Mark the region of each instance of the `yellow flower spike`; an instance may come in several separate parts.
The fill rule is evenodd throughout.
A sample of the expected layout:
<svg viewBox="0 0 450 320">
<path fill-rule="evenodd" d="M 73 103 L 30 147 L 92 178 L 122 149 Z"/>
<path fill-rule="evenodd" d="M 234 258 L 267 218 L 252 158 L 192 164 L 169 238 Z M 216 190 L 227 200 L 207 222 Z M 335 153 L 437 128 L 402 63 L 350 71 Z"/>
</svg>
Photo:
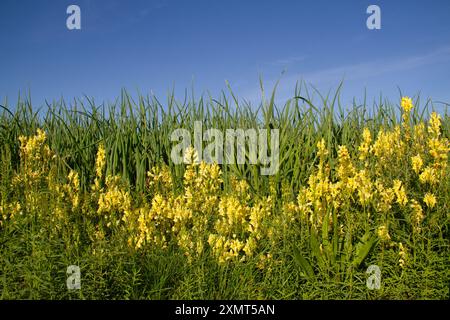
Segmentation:
<svg viewBox="0 0 450 320">
<path fill-rule="evenodd" d="M 362 137 L 363 135 L 363 141 L 359 147 L 358 148 L 359 153 L 360 151 L 359 159 L 362 161 L 366 160 L 366 158 L 369 153 L 370 149 L 370 145 L 372 141 L 372 139 L 370 131 L 368 128 L 365 128 L 364 127 Z"/>
<path fill-rule="evenodd" d="M 424 171 L 420 174 L 419 179 L 419 180 L 422 184 L 426 184 L 427 183 L 431 185 L 434 185 L 438 183 L 438 175 L 436 171 L 433 167 L 429 167 L 429 166 L 424 169 Z"/>
<path fill-rule="evenodd" d="M 249 237 L 246 241 L 246 243 L 243 249 L 243 250 L 248 257 L 249 255 L 249 257 L 253 255 L 253 253 L 257 246 L 255 239 L 253 237 Z"/>
<path fill-rule="evenodd" d="M 101 179 L 103 170 L 106 164 L 106 154 L 105 149 L 103 144 L 100 144 L 97 151 L 95 167 L 96 167 L 96 177 L 99 179 Z"/>
<path fill-rule="evenodd" d="M 378 202 L 376 206 L 377 211 L 386 213 L 390 210 L 392 206 L 391 206 L 394 201 L 396 196 L 394 191 L 393 188 L 385 188 L 381 182 L 377 181 L 376 183 L 376 187 L 378 194 L 381 198 Z"/>
<path fill-rule="evenodd" d="M 420 232 L 421 229 L 420 226 L 425 217 L 423 213 L 423 211 L 422 207 L 415 199 L 411 200 L 411 204 L 410 206 L 413 211 L 412 222 L 413 222 L 413 226 L 415 231 Z"/>
<path fill-rule="evenodd" d="M 378 237 L 383 241 L 387 242 L 387 241 L 391 240 L 391 238 L 389 234 L 387 226 L 383 225 L 379 227 L 378 226 L 377 233 Z"/>
<path fill-rule="evenodd" d="M 428 131 L 432 136 L 436 138 L 440 136 L 441 118 L 441 116 L 435 112 L 432 112 L 431 116 L 429 120 Z"/>
<path fill-rule="evenodd" d="M 429 193 L 426 193 L 423 200 L 426 205 L 431 209 L 433 209 L 435 206 L 437 202 L 436 198 L 433 194 Z"/>
<path fill-rule="evenodd" d="M 424 140 L 425 134 L 425 125 L 422 121 L 414 126 L 414 137 L 415 139 L 420 141 Z"/>
<path fill-rule="evenodd" d="M 322 138 L 317 144 L 318 152 L 318 156 L 322 159 L 328 155 L 328 152 L 326 148 L 326 144 L 324 138 Z"/>
<path fill-rule="evenodd" d="M 404 186 L 403 186 L 401 181 L 396 179 L 396 180 L 393 181 L 393 189 L 397 199 L 397 203 L 401 205 L 401 206 L 405 206 L 408 202 Z"/>
<path fill-rule="evenodd" d="M 408 260 L 408 255 L 406 247 L 400 242 L 398 245 L 399 245 L 399 264 L 402 269 L 406 267 Z"/>
<path fill-rule="evenodd" d="M 411 163 L 413 170 L 416 174 L 419 174 L 420 171 L 423 166 L 423 161 L 419 153 L 415 156 L 411 157 Z"/>
<path fill-rule="evenodd" d="M 407 97 L 402 97 L 401 102 L 401 106 L 403 110 L 407 113 L 408 113 L 412 110 L 413 106 L 413 103 L 411 98 Z"/>
<path fill-rule="evenodd" d="M 435 163 L 442 163 L 444 167 L 447 163 L 448 153 L 450 150 L 447 139 L 432 138 L 428 140 L 429 153 L 433 158 L 435 162 Z"/>
<path fill-rule="evenodd" d="M 172 175 L 170 169 L 167 165 L 161 166 L 163 167 L 156 166 L 147 172 L 148 181 L 147 179 L 147 186 L 151 188 L 153 192 L 161 192 L 164 194 L 168 194 L 172 191 L 173 185 Z"/>
<path fill-rule="evenodd" d="M 348 150 L 346 146 L 339 146 L 338 149 L 338 165 L 337 174 L 338 178 L 344 182 L 346 182 L 347 181 L 349 177 L 353 176 L 355 169 L 351 161 L 351 159 Z"/>
</svg>

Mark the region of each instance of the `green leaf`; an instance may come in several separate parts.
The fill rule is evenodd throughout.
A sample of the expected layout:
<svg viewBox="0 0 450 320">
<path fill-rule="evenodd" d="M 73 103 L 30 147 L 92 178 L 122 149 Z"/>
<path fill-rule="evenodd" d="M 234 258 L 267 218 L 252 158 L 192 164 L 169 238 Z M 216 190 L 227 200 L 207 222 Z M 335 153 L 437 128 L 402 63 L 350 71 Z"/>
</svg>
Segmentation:
<svg viewBox="0 0 450 320">
<path fill-rule="evenodd" d="M 316 257 L 318 265 L 320 269 L 325 270 L 325 263 L 324 258 L 320 249 L 320 246 L 316 231 L 312 228 L 311 229 L 310 240 L 310 244 L 312 255 Z"/>
<path fill-rule="evenodd" d="M 366 232 L 366 233 L 362 238 L 360 242 L 356 245 L 355 254 L 355 256 L 351 265 L 357 268 L 358 268 L 368 255 L 370 251 L 373 247 L 377 241 L 377 237 L 372 235 L 370 235 L 370 232 Z"/>
<path fill-rule="evenodd" d="M 314 272 L 312 267 L 308 261 L 306 259 L 301 253 L 299 249 L 295 247 L 293 253 L 293 257 L 295 262 L 299 265 L 302 270 L 306 275 L 309 278 L 313 278 L 314 276 Z"/>
</svg>

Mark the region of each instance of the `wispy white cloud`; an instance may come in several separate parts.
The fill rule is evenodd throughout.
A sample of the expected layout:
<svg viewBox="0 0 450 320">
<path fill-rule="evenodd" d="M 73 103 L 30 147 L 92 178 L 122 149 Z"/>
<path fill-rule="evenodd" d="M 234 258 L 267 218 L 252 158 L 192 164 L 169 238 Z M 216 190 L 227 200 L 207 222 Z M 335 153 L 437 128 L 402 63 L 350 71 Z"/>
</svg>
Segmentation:
<svg viewBox="0 0 450 320">
<path fill-rule="evenodd" d="M 302 73 L 298 71 L 294 74 L 268 79 L 264 81 L 269 87 L 275 84 L 276 81 L 280 80 L 280 84 L 278 92 L 280 97 L 291 95 L 295 84 L 302 80 L 315 86 L 335 86 L 341 81 L 361 81 L 387 74 L 403 71 L 412 70 L 421 67 L 438 63 L 450 61 L 450 45 L 438 48 L 426 54 L 394 58 L 387 60 L 377 59 L 377 60 L 345 65 L 329 68 L 310 71 Z M 255 88 L 243 93 L 243 96 L 251 100 L 258 101 L 261 93 L 259 88 Z"/>
<path fill-rule="evenodd" d="M 156 0 L 152 2 L 148 2 L 145 7 L 141 8 L 136 14 L 131 16 L 131 22 L 135 22 L 134 23 L 142 21 L 143 19 L 147 19 L 148 16 L 152 13 L 160 9 L 165 8 L 168 4 L 167 0 Z"/>
<path fill-rule="evenodd" d="M 303 61 L 306 59 L 306 56 L 292 56 L 290 57 L 284 58 L 276 60 L 270 64 L 280 66 L 286 66 Z"/>
<path fill-rule="evenodd" d="M 300 74 L 295 75 L 285 79 L 286 82 L 291 82 L 294 78 L 296 82 L 301 77 L 306 81 L 315 84 L 319 84 L 339 81 L 343 79 L 348 80 L 352 80 L 365 79 L 385 74 L 407 70 L 415 69 L 424 66 L 441 62 L 450 61 L 450 46 L 448 46 L 439 48 L 432 52 L 426 54 L 388 60 L 379 60 L 355 64 L 347 65 Z"/>
</svg>

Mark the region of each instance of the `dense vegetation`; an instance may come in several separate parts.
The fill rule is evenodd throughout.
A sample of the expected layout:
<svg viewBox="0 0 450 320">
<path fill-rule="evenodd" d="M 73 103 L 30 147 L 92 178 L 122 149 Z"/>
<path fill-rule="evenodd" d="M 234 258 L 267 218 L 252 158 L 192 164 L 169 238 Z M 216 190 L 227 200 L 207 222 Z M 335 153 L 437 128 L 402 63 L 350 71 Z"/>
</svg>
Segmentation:
<svg viewBox="0 0 450 320">
<path fill-rule="evenodd" d="M 138 97 L 135 102 L 125 91 L 116 103 L 99 106 L 79 100 L 69 104 L 61 100 L 36 111 L 28 100 L 19 101 L 15 107 L 1 106 L 0 122 L 0 298 L 67 299 L 72 298 L 99 299 L 389 299 L 448 298 L 449 268 L 449 208 L 450 198 L 448 161 L 450 122 L 446 112 L 435 113 L 432 101 L 420 107 L 420 99 L 403 98 L 397 103 L 381 100 L 371 106 L 354 104 L 347 108 L 340 103 L 338 94 L 313 100 L 304 87 L 281 107 L 276 107 L 274 94 L 258 106 L 239 101 L 231 92 L 219 98 L 177 101 L 172 94 L 164 104 L 155 97 Z M 275 175 L 261 176 L 258 165 L 205 163 L 175 164 L 171 161 L 171 134 L 177 127 L 192 130 L 196 120 L 202 121 L 204 128 L 280 129 L 280 167 Z M 81 270 L 81 290 L 68 291 L 66 284 L 68 265 L 78 265 Z M 381 268 L 381 289 L 368 290 L 366 270 L 371 264 Z M 185 153 L 188 159 L 195 159 L 197 151 L 190 149 Z"/>
</svg>

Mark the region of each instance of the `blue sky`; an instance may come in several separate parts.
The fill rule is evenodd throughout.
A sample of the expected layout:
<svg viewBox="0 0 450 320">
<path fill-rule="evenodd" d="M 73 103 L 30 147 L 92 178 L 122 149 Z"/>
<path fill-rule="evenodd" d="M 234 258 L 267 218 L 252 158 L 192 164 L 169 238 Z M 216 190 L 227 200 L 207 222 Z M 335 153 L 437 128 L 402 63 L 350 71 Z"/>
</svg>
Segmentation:
<svg viewBox="0 0 450 320">
<path fill-rule="evenodd" d="M 344 78 L 344 103 L 354 96 L 361 100 L 366 88 L 369 98 L 378 97 L 381 92 L 392 99 L 398 99 L 398 86 L 407 95 L 421 94 L 423 98 L 431 97 L 437 101 L 450 102 L 450 0 L 386 1 L 370 0 L 343 1 L 207 0 L 74 0 L 70 1 L 54 0 L 1 0 L 0 5 L 0 38 L 2 45 L 0 52 L 0 101 L 15 100 L 19 92 L 30 91 L 34 105 L 62 97 L 72 99 L 86 94 L 95 98 L 97 102 L 114 100 L 120 93 L 121 88 L 126 88 L 132 92 L 155 93 L 162 100 L 173 87 L 181 100 L 185 89 L 193 86 L 197 96 L 209 90 L 215 96 L 224 88 L 226 79 L 240 97 L 255 101 L 259 98 L 259 76 L 263 78 L 267 91 L 280 79 L 278 99 L 291 98 L 296 81 L 303 80 L 315 86 L 324 93 L 336 87 Z M 371 3 L 381 7 L 381 30 L 368 30 L 366 26 L 367 8 Z M 66 29 L 67 8 L 71 3 L 81 7 L 81 30 Z"/>
</svg>

